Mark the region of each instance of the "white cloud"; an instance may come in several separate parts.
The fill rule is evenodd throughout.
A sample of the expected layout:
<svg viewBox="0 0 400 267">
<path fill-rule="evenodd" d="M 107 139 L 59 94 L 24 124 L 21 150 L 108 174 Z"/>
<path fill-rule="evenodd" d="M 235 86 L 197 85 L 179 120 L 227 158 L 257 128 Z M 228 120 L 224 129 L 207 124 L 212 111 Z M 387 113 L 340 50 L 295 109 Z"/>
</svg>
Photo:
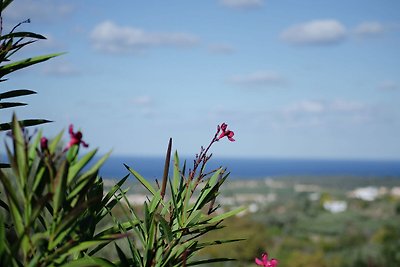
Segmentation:
<svg viewBox="0 0 400 267">
<path fill-rule="evenodd" d="M 90 37 L 93 43 L 95 49 L 105 52 L 112 53 L 123 53 L 135 51 L 149 47 L 164 46 L 173 46 L 182 47 L 193 46 L 199 42 L 199 38 L 191 34 L 185 33 L 173 32 L 151 33 L 135 27 L 125 27 L 116 25 L 113 21 L 105 21 L 96 26 L 91 33 Z"/>
<path fill-rule="evenodd" d="M 297 102 L 281 108 L 278 112 L 279 122 L 276 122 L 277 126 L 280 122 L 282 126 L 292 127 L 299 127 L 335 124 L 358 123 L 363 123 L 372 119 L 374 113 L 374 109 L 372 107 L 360 102 L 344 100 L 338 99 L 340 100 L 332 100 L 328 101 L 322 100 L 306 100 Z"/>
<path fill-rule="evenodd" d="M 308 113 L 321 114 L 325 112 L 356 112 L 364 110 L 366 107 L 366 105 L 359 102 L 337 99 L 329 101 L 319 100 L 308 100 L 300 101 L 291 105 L 290 105 L 283 109 L 285 113 Z"/>
<path fill-rule="evenodd" d="M 26 19 L 30 18 L 34 22 L 45 22 L 52 21 L 57 19 L 64 18 L 73 12 L 74 6 L 67 2 L 65 3 L 59 3 L 58 1 L 44 0 L 22 0 L 18 1 L 14 1 L 6 10 L 4 14 L 6 21 L 10 21 L 13 23 L 17 23 Z"/>
<path fill-rule="evenodd" d="M 243 9 L 256 8 L 262 7 L 264 4 L 264 0 L 220 0 L 220 3 L 225 6 L 231 8 Z"/>
<path fill-rule="evenodd" d="M 135 97 L 130 101 L 135 105 L 131 106 L 135 111 L 135 114 L 138 110 L 143 118 L 153 119 L 160 116 L 159 115 L 156 107 L 154 104 L 154 98 L 148 95 L 140 95 Z"/>
<path fill-rule="evenodd" d="M 245 86 L 255 87 L 253 86 L 259 87 L 277 85 L 281 85 L 285 82 L 283 78 L 278 73 L 269 71 L 260 71 L 256 72 L 242 75 L 235 75 L 231 77 L 230 76 L 229 82 L 242 86 L 247 87 Z"/>
<path fill-rule="evenodd" d="M 354 32 L 357 36 L 361 37 L 365 37 L 378 36 L 382 34 L 385 30 L 385 28 L 381 23 L 377 22 L 364 22 L 358 25 L 354 28 Z"/>
<path fill-rule="evenodd" d="M 65 61 L 61 61 L 55 60 L 48 63 L 43 69 L 43 73 L 47 75 L 56 76 L 75 76 L 80 74 L 80 71 L 76 68 L 70 63 Z"/>
<path fill-rule="evenodd" d="M 289 115 L 297 113 L 313 113 L 315 114 L 324 112 L 326 109 L 326 104 L 321 101 L 312 101 L 309 100 L 305 101 L 301 101 L 299 102 L 284 108 L 282 113 Z"/>
<path fill-rule="evenodd" d="M 134 98 L 133 98 L 132 102 L 137 105 L 144 106 L 148 106 L 152 104 L 153 103 L 153 99 L 150 96 L 146 95 L 141 95 L 143 96 L 138 96 Z"/>
<path fill-rule="evenodd" d="M 346 35 L 346 29 L 344 25 L 337 21 L 330 19 L 325 20 L 316 20 L 300 24 L 294 25 L 283 31 L 280 36 L 282 40 L 291 44 L 298 45 L 322 45 L 333 44 L 338 43 L 345 39 Z"/>
<path fill-rule="evenodd" d="M 227 44 L 211 44 L 213 45 L 209 45 L 208 48 L 209 52 L 210 52 L 214 54 L 230 54 L 234 53 L 235 49 L 231 46 Z"/>
<path fill-rule="evenodd" d="M 384 81 L 379 84 L 378 87 L 379 90 L 389 91 L 392 90 L 396 90 L 400 88 L 400 85 L 394 81 L 390 80 L 386 80 L 388 81 Z"/>
<path fill-rule="evenodd" d="M 368 108 L 367 107 L 365 104 L 355 101 L 337 100 L 331 101 L 333 102 L 328 103 L 328 110 L 336 112 L 357 112 L 364 111 Z"/>
</svg>

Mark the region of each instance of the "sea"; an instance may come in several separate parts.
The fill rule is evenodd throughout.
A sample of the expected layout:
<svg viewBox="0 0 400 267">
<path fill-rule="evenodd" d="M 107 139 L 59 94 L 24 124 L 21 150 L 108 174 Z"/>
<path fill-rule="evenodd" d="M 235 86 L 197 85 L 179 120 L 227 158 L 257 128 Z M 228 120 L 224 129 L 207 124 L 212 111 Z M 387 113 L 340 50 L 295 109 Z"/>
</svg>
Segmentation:
<svg viewBox="0 0 400 267">
<path fill-rule="evenodd" d="M 264 179 L 268 177 L 297 176 L 348 176 L 371 177 L 398 177 L 400 180 L 400 161 L 390 160 L 344 160 L 312 159 L 284 159 L 262 158 L 212 158 L 208 161 L 206 171 L 209 171 L 221 167 L 226 168 L 230 175 L 230 179 Z M 138 172 L 144 177 L 151 179 L 160 179 L 163 175 L 165 160 L 163 157 L 116 156 L 115 156 L 111 156 L 105 163 L 100 170 L 100 175 L 104 178 L 118 179 L 123 177 L 129 173 L 124 164 Z M 187 170 L 193 167 L 193 159 L 186 161 Z M 184 160 L 180 159 L 181 166 Z M 171 164 L 170 170 L 174 166 Z"/>
</svg>

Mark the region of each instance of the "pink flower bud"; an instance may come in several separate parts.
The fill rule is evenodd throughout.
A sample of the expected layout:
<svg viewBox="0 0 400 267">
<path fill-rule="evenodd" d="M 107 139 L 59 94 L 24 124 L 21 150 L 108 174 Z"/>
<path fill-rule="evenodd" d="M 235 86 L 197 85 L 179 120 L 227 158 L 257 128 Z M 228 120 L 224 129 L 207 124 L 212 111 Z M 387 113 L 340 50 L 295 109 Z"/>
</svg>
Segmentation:
<svg viewBox="0 0 400 267">
<path fill-rule="evenodd" d="M 42 137 L 40 141 L 40 145 L 41 149 L 42 152 L 48 149 L 48 139 L 46 137 Z"/>
</svg>

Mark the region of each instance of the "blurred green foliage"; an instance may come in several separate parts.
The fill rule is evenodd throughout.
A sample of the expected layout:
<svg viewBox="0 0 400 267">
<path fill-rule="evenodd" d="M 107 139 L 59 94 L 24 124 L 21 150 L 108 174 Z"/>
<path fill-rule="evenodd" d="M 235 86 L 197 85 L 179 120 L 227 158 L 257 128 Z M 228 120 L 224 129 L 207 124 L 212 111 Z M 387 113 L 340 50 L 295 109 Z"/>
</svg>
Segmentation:
<svg viewBox="0 0 400 267">
<path fill-rule="evenodd" d="M 246 188 L 243 184 L 251 184 L 247 181 L 229 181 L 223 191 L 221 196 L 235 196 L 246 194 L 276 195 L 276 200 L 260 204 L 260 209 L 253 213 L 248 213 L 241 217 L 226 221 L 227 227 L 219 233 L 228 238 L 240 238 L 247 235 L 247 240 L 234 244 L 228 244 L 218 248 L 211 248 L 205 251 L 211 255 L 216 256 L 225 255 L 235 255 L 239 261 L 228 266 L 254 266 L 254 255 L 259 255 L 261 251 L 268 251 L 270 255 L 279 259 L 279 266 L 324 266 L 328 267 L 385 266 L 400 266 L 399 258 L 400 254 L 400 217 L 398 211 L 400 198 L 391 196 L 387 193 L 372 201 L 368 201 L 349 197 L 347 192 L 359 187 L 371 186 L 389 189 L 400 185 L 400 179 L 395 177 L 378 177 L 374 178 L 350 177 L 281 177 L 273 180 L 283 185 L 275 188 L 267 185 L 264 180 L 254 181 L 255 186 Z M 348 206 L 346 212 L 332 213 L 323 208 L 323 201 L 338 199 L 346 201 Z M 320 196 L 317 200 L 310 200 L 311 192 L 299 192 L 295 190 L 296 185 L 308 185 L 318 189 Z"/>
</svg>

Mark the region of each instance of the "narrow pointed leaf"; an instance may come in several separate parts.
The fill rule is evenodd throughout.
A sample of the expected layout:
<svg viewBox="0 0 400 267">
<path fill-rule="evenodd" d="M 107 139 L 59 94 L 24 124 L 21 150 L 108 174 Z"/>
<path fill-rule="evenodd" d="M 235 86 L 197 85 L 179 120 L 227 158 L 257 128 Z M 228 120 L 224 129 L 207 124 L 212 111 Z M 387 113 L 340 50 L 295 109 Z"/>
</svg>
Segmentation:
<svg viewBox="0 0 400 267">
<path fill-rule="evenodd" d="M 118 266 L 109 261 L 103 258 L 89 257 L 84 257 L 86 258 L 82 258 L 72 261 L 71 261 L 60 266 L 63 267 L 116 267 Z"/>
<path fill-rule="evenodd" d="M 14 113 L 12 120 L 12 130 L 13 140 L 14 152 L 16 160 L 17 166 L 18 175 L 17 180 L 20 187 L 21 192 L 23 192 L 27 178 L 28 162 L 27 155 L 26 146 L 23 134 L 22 129 L 17 119 L 15 114 Z"/>
<path fill-rule="evenodd" d="M 53 122 L 48 120 L 42 119 L 27 119 L 25 120 L 21 120 L 19 121 L 21 125 L 22 126 L 24 127 L 33 126 L 46 123 Z M 0 126 L 0 131 L 4 131 L 9 130 L 12 128 L 12 123 L 1 123 Z"/>
<path fill-rule="evenodd" d="M 60 142 L 60 141 L 62 138 L 64 131 L 62 131 L 53 139 L 52 139 L 49 145 L 49 152 L 51 153 L 55 153 L 56 150 Z"/>
<path fill-rule="evenodd" d="M 129 264 L 128 260 L 126 256 L 119 246 L 116 244 L 114 244 L 117 251 L 118 257 L 120 261 L 122 267 L 123 266 L 129 266 Z"/>
<path fill-rule="evenodd" d="M 9 168 L 12 166 L 8 163 L 0 163 L 0 169 L 3 168 Z"/>
<path fill-rule="evenodd" d="M 13 2 L 13 0 L 2 0 L 1 11 L 5 10 L 5 9 L 9 4 Z"/>
<path fill-rule="evenodd" d="M 111 155 L 111 151 L 110 151 L 99 159 L 88 171 L 83 174 L 82 175 L 80 179 L 85 179 L 87 175 L 88 176 L 92 175 L 96 173 L 97 173 L 100 168 L 109 157 Z"/>
<path fill-rule="evenodd" d="M 40 129 L 36 136 L 34 140 L 30 145 L 29 149 L 28 150 L 28 159 L 32 162 L 37 154 L 37 149 L 40 142 L 40 140 L 42 136 L 42 132 Z"/>
<path fill-rule="evenodd" d="M 211 223 L 215 223 L 218 222 L 227 218 L 235 215 L 247 209 L 245 208 L 247 207 L 240 207 L 238 208 L 225 213 L 218 215 L 214 217 L 207 222 Z"/>
<path fill-rule="evenodd" d="M 199 260 L 190 262 L 185 265 L 188 266 L 192 266 L 208 264 L 221 262 L 236 261 L 236 259 L 226 258 L 212 258 L 214 259 Z"/>
<path fill-rule="evenodd" d="M 54 53 L 56 54 L 52 54 L 41 56 L 40 56 L 29 58 L 11 63 L 1 66 L 0 67 L 0 77 L 2 77 L 8 74 L 17 70 L 22 69 L 35 64 L 46 61 L 57 56 L 64 54 L 65 53 Z"/>
<path fill-rule="evenodd" d="M 29 95 L 34 94 L 36 94 L 36 92 L 31 90 L 25 89 L 19 89 L 15 90 L 12 90 L 7 92 L 1 93 L 0 94 L 0 99 L 11 98 L 16 97 Z"/>
<path fill-rule="evenodd" d="M 24 106 L 28 105 L 26 103 L 14 102 L 0 102 L 0 109 L 4 109 L 9 108 L 20 106 Z"/>
<path fill-rule="evenodd" d="M 97 149 L 91 151 L 84 156 L 74 164 L 70 167 L 68 177 L 68 185 L 78 174 L 89 162 L 94 156 L 97 152 Z"/>
<path fill-rule="evenodd" d="M 0 37 L 0 40 L 4 40 L 10 38 L 28 38 L 41 39 L 45 39 L 47 38 L 42 35 L 30 32 L 16 32 L 12 33 L 6 34 Z"/>
<path fill-rule="evenodd" d="M 151 194 L 155 195 L 156 193 L 156 191 L 147 180 L 143 177 L 137 172 L 125 164 L 124 165 L 135 177 Z"/>
<path fill-rule="evenodd" d="M 68 164 L 66 160 L 64 160 L 58 169 L 53 185 L 53 203 L 54 215 L 52 216 L 56 217 L 59 210 L 65 198 L 67 182 L 67 177 L 68 173 L 67 168 L 67 164 Z"/>
<path fill-rule="evenodd" d="M 110 190 L 105 196 L 102 201 L 102 206 L 105 206 L 114 195 L 116 191 L 120 189 L 122 185 L 126 180 L 129 176 L 129 174 L 128 174 L 115 185 L 110 189 Z"/>
</svg>

